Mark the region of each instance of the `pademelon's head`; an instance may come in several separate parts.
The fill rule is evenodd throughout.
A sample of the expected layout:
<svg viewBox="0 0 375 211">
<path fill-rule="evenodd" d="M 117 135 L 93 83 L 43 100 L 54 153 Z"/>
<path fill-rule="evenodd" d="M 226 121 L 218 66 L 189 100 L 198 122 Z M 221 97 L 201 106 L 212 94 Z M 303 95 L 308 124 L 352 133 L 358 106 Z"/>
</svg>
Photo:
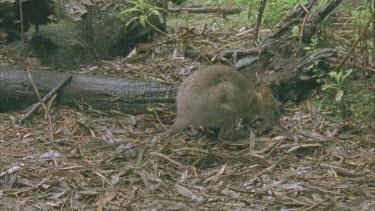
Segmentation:
<svg viewBox="0 0 375 211">
<path fill-rule="evenodd" d="M 273 125 L 278 125 L 280 122 L 281 111 L 280 110 L 280 104 L 272 95 L 270 87 L 267 85 L 263 85 L 261 89 L 261 93 L 260 93 L 262 97 L 261 110 L 260 108 L 261 113 L 260 115 L 263 120 Z"/>
</svg>

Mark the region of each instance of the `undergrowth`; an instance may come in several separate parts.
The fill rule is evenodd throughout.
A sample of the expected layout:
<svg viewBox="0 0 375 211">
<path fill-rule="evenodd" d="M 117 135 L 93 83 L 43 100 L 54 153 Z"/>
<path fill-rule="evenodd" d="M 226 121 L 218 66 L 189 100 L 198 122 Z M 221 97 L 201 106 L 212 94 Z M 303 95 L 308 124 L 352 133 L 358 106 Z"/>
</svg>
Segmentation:
<svg viewBox="0 0 375 211">
<path fill-rule="evenodd" d="M 340 103 L 335 102 L 335 98 L 337 93 L 333 90 L 321 90 L 313 99 L 313 104 L 322 111 L 332 111 L 333 116 L 343 121 L 350 120 L 354 120 L 367 123 L 367 124 L 375 126 L 374 124 L 375 116 L 375 102 L 374 87 L 375 89 L 374 77 L 364 80 L 357 80 L 349 77 L 344 87 L 345 91 Z"/>
</svg>

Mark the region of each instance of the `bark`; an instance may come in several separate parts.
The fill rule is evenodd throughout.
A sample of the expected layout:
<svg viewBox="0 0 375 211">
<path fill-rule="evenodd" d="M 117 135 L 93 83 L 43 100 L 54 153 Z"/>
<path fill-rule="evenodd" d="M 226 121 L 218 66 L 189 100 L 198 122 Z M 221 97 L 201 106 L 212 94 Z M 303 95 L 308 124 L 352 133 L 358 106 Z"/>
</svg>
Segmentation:
<svg viewBox="0 0 375 211">
<path fill-rule="evenodd" d="M 145 112 L 147 108 L 152 108 L 163 103 L 173 105 L 176 92 L 176 87 L 171 85 L 167 85 L 154 82 L 144 82 L 130 81 L 125 79 L 113 78 L 109 78 L 96 76 L 74 75 L 71 81 L 64 86 L 58 94 L 58 98 L 57 102 L 63 104 L 75 105 L 78 103 L 84 103 L 95 108 L 108 110 L 112 109 L 130 113 L 138 113 Z M 38 102 L 37 98 L 29 81 L 26 72 L 12 67 L 4 67 L 0 66 L 0 112 L 23 109 L 32 104 Z M 69 74 L 44 71 L 37 70 L 32 72 L 33 77 L 37 87 L 41 93 L 42 97 L 69 76 Z"/>
</svg>

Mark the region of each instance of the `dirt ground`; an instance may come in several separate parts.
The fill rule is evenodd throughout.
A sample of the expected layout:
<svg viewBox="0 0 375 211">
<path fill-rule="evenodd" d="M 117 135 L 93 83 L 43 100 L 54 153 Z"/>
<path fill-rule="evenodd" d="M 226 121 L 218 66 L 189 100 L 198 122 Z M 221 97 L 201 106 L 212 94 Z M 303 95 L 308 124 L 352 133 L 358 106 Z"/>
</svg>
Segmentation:
<svg viewBox="0 0 375 211">
<path fill-rule="evenodd" d="M 263 134 L 253 127 L 246 137 L 230 141 L 218 141 L 210 132 L 192 131 L 155 141 L 154 136 L 162 132 L 172 124 L 175 117 L 174 109 L 163 105 L 146 110 L 142 115 L 127 114 L 114 110 L 98 110 L 88 105 L 80 104 L 73 108 L 57 104 L 52 101 L 48 103 L 54 126 L 54 142 L 50 138 L 48 121 L 42 108 L 26 121 L 18 122 L 23 112 L 0 113 L 0 210 L 375 210 L 375 135 L 373 122 L 352 116 L 344 121 L 336 117 L 333 109 L 319 107 L 314 98 L 297 104 L 284 104 L 280 127 Z M 152 53 L 141 54 L 131 58 L 116 58 L 110 61 L 99 61 L 95 64 L 84 66 L 70 71 L 79 74 L 96 74 L 142 80 L 154 80 L 163 83 L 178 84 L 193 71 L 210 63 L 206 59 L 183 58 L 183 48 L 178 44 L 165 46 Z M 213 47 L 217 43 L 222 46 L 246 45 L 247 35 L 236 36 L 238 29 L 231 28 L 218 32 L 216 27 L 209 32 L 216 34 L 216 42 L 204 41 Z M 16 65 L 19 58 L 19 45 L 13 43 L 0 50 L 0 65 Z M 198 28 L 189 41 L 203 45 Z M 40 67 L 38 60 L 33 59 L 35 67 Z"/>
</svg>

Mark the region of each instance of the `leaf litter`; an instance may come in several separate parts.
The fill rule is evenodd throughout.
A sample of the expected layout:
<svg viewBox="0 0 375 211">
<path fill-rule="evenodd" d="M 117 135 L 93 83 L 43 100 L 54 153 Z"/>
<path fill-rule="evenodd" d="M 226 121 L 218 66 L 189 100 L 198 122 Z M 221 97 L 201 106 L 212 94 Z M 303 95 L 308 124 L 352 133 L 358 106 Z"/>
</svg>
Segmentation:
<svg viewBox="0 0 375 211">
<path fill-rule="evenodd" d="M 232 209 L 256 209 L 312 210 L 317 209 L 373 210 L 375 205 L 374 194 L 374 166 L 375 162 L 374 133 L 364 127 L 359 134 L 351 135 L 339 129 L 342 125 L 331 126 L 332 122 L 315 114 L 305 114 L 310 121 L 305 122 L 294 116 L 299 115 L 299 111 L 285 114 L 282 120 L 286 133 L 275 132 L 265 135 L 260 134 L 232 141 L 219 141 L 210 139 L 202 134 L 194 136 L 184 134 L 166 138 L 155 143 L 149 141 L 161 131 L 159 122 L 152 112 L 132 117 L 118 112 L 114 114 L 81 111 L 66 107 L 60 107 L 52 113 L 55 120 L 55 141 L 61 151 L 54 149 L 48 138 L 47 123 L 43 114 L 36 115 L 30 123 L 19 125 L 13 121 L 13 114 L 1 114 L 0 135 L 1 158 L 0 185 L 0 206 L 6 209 L 17 207 L 27 210 L 44 209 L 54 209 L 121 210 L 125 208 L 142 209 L 185 209 L 189 210 Z M 250 139 L 255 139 L 256 144 L 252 146 Z M 320 119 L 319 126 L 313 121 Z"/>
</svg>

